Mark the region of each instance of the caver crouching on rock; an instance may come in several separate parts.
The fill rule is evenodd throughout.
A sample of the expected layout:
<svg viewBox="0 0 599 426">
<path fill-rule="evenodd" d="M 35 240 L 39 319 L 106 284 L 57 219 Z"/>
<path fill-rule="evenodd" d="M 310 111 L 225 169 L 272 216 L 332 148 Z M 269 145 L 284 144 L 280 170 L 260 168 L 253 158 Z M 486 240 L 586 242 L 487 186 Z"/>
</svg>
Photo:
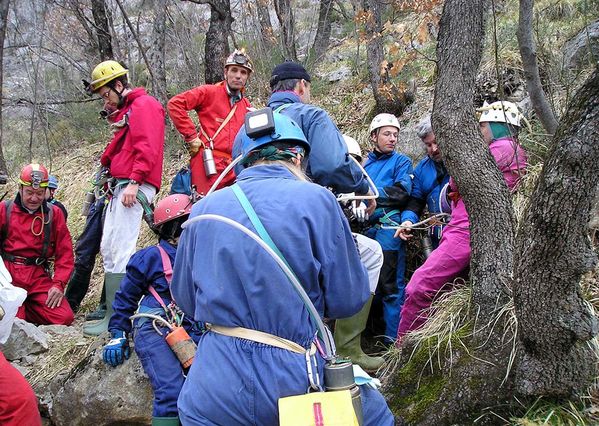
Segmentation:
<svg viewBox="0 0 599 426">
<path fill-rule="evenodd" d="M 74 263 L 71 237 L 65 221 L 65 216 L 58 206 L 47 203 L 45 199 L 49 176 L 46 168 L 40 164 L 29 164 L 21 170 L 19 181 L 19 190 L 14 200 L 5 201 L 0 204 L 0 236 L 1 252 L 4 263 L 13 279 L 13 285 L 27 290 L 27 298 L 17 313 L 17 317 L 36 324 L 54 324 L 69 325 L 73 322 L 74 316 L 68 302 L 64 297 L 64 289 L 72 272 Z"/>
</svg>

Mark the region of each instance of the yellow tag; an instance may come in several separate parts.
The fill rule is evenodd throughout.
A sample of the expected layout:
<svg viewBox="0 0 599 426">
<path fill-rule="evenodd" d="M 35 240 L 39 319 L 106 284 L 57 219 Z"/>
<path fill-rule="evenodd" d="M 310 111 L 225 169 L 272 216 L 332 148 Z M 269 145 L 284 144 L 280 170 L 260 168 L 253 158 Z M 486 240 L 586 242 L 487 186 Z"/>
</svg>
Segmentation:
<svg viewBox="0 0 599 426">
<path fill-rule="evenodd" d="M 358 426 L 357 418 L 352 403 L 351 395 L 349 389 L 344 391 L 326 392 L 317 392 L 282 398 L 278 400 L 280 426 Z"/>
</svg>

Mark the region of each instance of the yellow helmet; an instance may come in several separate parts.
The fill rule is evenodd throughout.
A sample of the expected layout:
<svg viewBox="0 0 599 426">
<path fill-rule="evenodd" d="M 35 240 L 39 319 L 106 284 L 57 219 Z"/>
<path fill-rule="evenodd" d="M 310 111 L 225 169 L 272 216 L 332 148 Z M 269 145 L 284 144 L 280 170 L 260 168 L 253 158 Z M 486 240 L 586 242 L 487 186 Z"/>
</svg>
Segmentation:
<svg viewBox="0 0 599 426">
<path fill-rule="evenodd" d="M 128 69 L 124 68 L 119 62 L 112 60 L 109 60 L 102 62 L 95 67 L 91 75 L 92 81 L 89 86 L 90 91 L 94 92 L 111 81 L 128 73 Z"/>
</svg>

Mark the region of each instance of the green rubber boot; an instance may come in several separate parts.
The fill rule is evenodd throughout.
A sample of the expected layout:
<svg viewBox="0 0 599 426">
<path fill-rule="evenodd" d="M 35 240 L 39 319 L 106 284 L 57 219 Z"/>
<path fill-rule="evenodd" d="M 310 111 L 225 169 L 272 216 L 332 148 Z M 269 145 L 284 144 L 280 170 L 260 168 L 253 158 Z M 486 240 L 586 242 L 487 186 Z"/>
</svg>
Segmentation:
<svg viewBox="0 0 599 426">
<path fill-rule="evenodd" d="M 358 365 L 368 372 L 375 372 L 384 364 L 384 358 L 380 357 L 373 357 L 364 353 L 361 347 L 361 334 L 365 329 L 372 301 L 372 295 L 360 311 L 352 317 L 336 320 L 334 336 L 335 343 L 338 355 L 342 357 L 350 358 L 353 363 Z"/>
<path fill-rule="evenodd" d="M 180 422 L 178 417 L 153 417 L 152 420 L 152 426 L 179 426 Z"/>
<path fill-rule="evenodd" d="M 106 302 L 107 309 L 105 317 L 101 320 L 97 321 L 90 321 L 85 323 L 83 327 L 83 334 L 90 336 L 97 336 L 108 330 L 108 324 L 113 313 L 113 307 L 112 305 L 114 301 L 115 295 L 125 274 L 126 273 L 105 273 L 105 280 Z"/>
</svg>

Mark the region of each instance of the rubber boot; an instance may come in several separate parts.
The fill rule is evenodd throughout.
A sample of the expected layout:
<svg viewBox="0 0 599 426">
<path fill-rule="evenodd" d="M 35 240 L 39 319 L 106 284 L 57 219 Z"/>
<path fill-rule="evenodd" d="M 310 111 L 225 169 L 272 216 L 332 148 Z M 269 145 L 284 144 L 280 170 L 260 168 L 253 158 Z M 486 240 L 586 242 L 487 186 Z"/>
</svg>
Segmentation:
<svg viewBox="0 0 599 426">
<path fill-rule="evenodd" d="M 97 336 L 108 330 L 108 324 L 113 313 L 113 305 L 115 294 L 118 290 L 125 273 L 105 273 L 105 280 L 106 302 L 107 309 L 105 317 L 101 320 L 98 321 L 88 322 L 83 326 L 83 331 L 84 335 Z"/>
<path fill-rule="evenodd" d="M 358 365 L 368 372 L 374 372 L 380 368 L 384 362 L 384 358 L 380 357 L 373 357 L 364 353 L 361 347 L 361 334 L 365 329 L 372 301 L 372 295 L 360 311 L 352 317 L 337 320 L 335 327 L 334 338 L 338 356 L 350 358 L 354 364 Z"/>
<path fill-rule="evenodd" d="M 103 319 L 106 315 L 107 306 L 106 305 L 106 287 L 104 282 L 102 286 L 101 298 L 98 306 L 95 310 L 89 313 L 85 317 L 85 321 L 92 321 L 99 320 Z"/>
<path fill-rule="evenodd" d="M 91 271 L 86 271 L 80 268 L 75 268 L 74 272 L 70 279 L 66 290 L 65 295 L 74 313 L 77 312 L 83 299 L 88 291 L 91 277 Z"/>
<path fill-rule="evenodd" d="M 152 426 L 179 426 L 180 424 L 179 417 L 152 417 Z"/>
</svg>

